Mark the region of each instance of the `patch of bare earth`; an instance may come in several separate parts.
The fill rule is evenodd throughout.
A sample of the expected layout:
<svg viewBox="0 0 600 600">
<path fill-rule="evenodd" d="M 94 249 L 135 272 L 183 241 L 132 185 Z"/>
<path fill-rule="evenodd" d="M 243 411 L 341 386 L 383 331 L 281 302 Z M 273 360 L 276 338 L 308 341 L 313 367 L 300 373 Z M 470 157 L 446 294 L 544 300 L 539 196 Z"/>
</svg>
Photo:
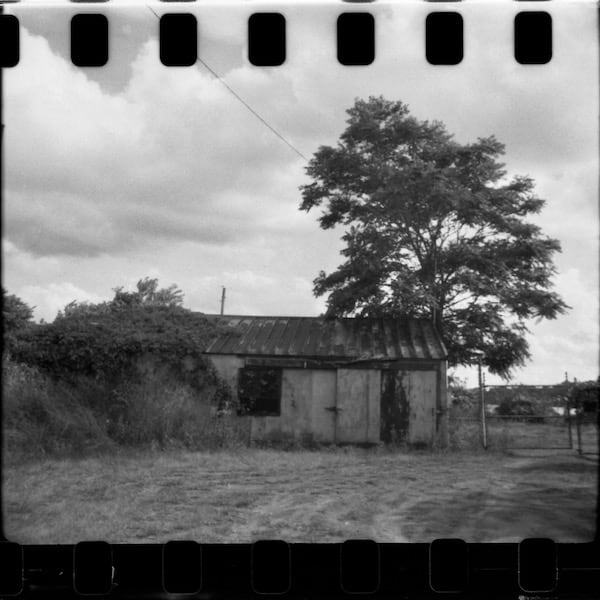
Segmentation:
<svg viewBox="0 0 600 600">
<path fill-rule="evenodd" d="M 277 537 L 292 542 L 336 542 L 359 537 L 384 542 L 423 542 L 439 537 L 460 537 L 470 542 L 516 541 L 529 536 L 548 536 L 561 542 L 589 542 L 594 532 L 597 462 L 581 459 L 574 453 L 531 453 L 511 456 L 499 453 L 407 453 L 357 449 L 290 452 L 254 449 L 241 452 L 174 452 L 71 460 L 49 460 L 21 465 L 5 465 L 3 487 L 5 532 L 10 539 L 23 543 L 72 543 L 86 539 L 103 539 L 113 543 L 162 542 L 171 539 L 195 539 L 202 542 L 244 542 Z"/>
</svg>

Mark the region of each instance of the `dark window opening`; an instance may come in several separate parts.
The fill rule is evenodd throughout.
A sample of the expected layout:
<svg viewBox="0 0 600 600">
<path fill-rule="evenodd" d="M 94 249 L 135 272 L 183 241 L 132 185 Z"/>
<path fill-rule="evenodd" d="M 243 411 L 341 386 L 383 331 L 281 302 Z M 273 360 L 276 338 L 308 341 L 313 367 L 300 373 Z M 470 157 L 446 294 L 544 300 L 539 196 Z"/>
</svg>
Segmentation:
<svg viewBox="0 0 600 600">
<path fill-rule="evenodd" d="M 238 415 L 266 416 L 280 416 L 281 384 L 281 368 L 256 367 L 240 368 L 238 387 L 239 404 Z"/>
</svg>

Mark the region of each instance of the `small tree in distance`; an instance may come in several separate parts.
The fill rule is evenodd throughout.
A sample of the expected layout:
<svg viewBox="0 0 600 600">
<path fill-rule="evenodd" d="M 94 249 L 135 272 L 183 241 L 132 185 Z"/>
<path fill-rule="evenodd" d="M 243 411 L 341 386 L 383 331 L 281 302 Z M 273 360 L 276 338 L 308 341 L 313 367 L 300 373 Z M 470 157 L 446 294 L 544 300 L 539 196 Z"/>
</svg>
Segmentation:
<svg viewBox="0 0 600 600">
<path fill-rule="evenodd" d="M 341 251 L 346 260 L 333 273 L 320 272 L 314 283 L 315 296 L 328 295 L 326 316 L 408 316 L 432 319 L 448 349 L 451 366 L 475 364 L 478 350 L 483 352 L 483 361 L 490 371 L 509 379 L 512 370 L 529 359 L 526 320 L 534 318 L 554 319 L 569 307 L 551 288 L 555 269 L 551 257 L 561 249 L 558 241 L 542 235 L 540 228 L 525 218 L 540 211 L 546 202 L 535 195 L 533 179 L 517 175 L 509 180 L 499 159 L 505 148 L 494 136 L 479 139 L 473 144 L 458 144 L 440 122 L 420 121 L 410 115 L 406 104 L 374 96 L 367 100 L 357 100 L 349 111 L 348 125 L 336 147 L 320 146 L 306 169 L 313 182 L 301 187 L 303 200 L 299 209 L 306 211 L 322 206 L 320 225 L 324 230 L 340 225 L 346 228 L 342 238 L 347 246 Z"/>
</svg>

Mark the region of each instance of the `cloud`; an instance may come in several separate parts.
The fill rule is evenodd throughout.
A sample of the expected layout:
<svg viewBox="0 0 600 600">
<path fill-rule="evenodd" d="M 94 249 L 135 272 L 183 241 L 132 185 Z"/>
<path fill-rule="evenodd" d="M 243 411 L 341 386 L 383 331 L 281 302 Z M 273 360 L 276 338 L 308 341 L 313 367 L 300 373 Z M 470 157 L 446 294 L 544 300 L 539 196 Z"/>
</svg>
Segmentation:
<svg viewBox="0 0 600 600">
<path fill-rule="evenodd" d="M 312 281 L 320 269 L 330 272 L 340 263 L 340 230 L 320 231 L 314 213 L 299 212 L 299 185 L 307 181 L 304 161 L 244 105 L 243 101 L 308 159 L 321 144 L 335 145 L 354 100 L 376 94 L 406 102 L 417 119 L 442 120 L 461 143 L 494 133 L 505 144 L 508 173 L 530 174 L 547 205 L 534 219 L 547 235 L 560 239 L 564 252 L 556 257 L 557 289 L 574 308 L 568 316 L 532 328 L 534 360 L 519 376 L 549 378 L 571 360 L 592 370 L 593 336 L 597 329 L 598 215 L 597 57 L 589 53 L 589 40 L 595 40 L 595 7 L 558 1 L 546 9 L 554 15 L 554 58 L 544 67 L 519 66 L 512 58 L 512 21 L 521 6 L 463 3 L 459 8 L 465 22 L 465 59 L 457 67 L 437 67 L 426 64 L 423 41 L 425 16 L 434 9 L 428 3 L 369 4 L 376 19 L 376 60 L 372 67 L 344 67 L 336 63 L 335 26 L 343 6 L 317 3 L 282 7 L 287 20 L 288 51 L 286 63 L 280 68 L 253 69 L 245 60 L 246 18 L 257 9 L 250 4 L 188 7 L 198 15 L 200 57 L 223 78 L 220 82 L 200 64 L 190 68 L 165 68 L 158 62 L 157 20 L 144 5 L 131 10 L 116 6 L 111 28 L 111 63 L 104 69 L 77 69 L 68 60 L 68 11 L 54 11 L 44 24 L 39 11 L 23 11 L 20 66 L 3 71 L 5 87 L 5 285 L 49 316 L 72 299 L 107 299 L 116 285 L 129 285 L 146 275 L 159 277 L 162 286 L 175 282 L 186 292 L 186 306 L 207 312 L 218 312 L 221 286 L 227 286 L 227 310 L 251 314 L 319 314 L 325 300 L 312 297 Z"/>
<path fill-rule="evenodd" d="M 122 96 L 106 95 L 97 84 L 51 53 L 45 40 L 24 33 L 21 40 L 25 49 L 21 75 L 9 78 L 10 99 L 7 103 L 7 194 L 6 212 L 8 237 L 23 248 L 38 254 L 97 255 L 162 241 L 202 239 L 205 243 L 222 244 L 279 226 L 270 209 L 278 210 L 284 190 L 296 205 L 302 170 L 297 158 L 281 152 L 280 142 L 221 85 L 205 72 L 167 69 L 157 62 L 157 41 L 148 42 L 134 63 L 132 79 Z M 230 78 L 234 85 L 251 85 L 247 73 L 242 69 L 233 72 Z M 61 92 L 42 97 L 34 91 L 41 89 L 69 90 L 70 103 L 61 102 Z M 25 77 L 33 62 L 40 67 L 39 77 Z M 254 81 L 259 90 L 267 82 Z M 38 150 L 32 158 L 31 144 Z"/>
<path fill-rule="evenodd" d="M 47 321 L 52 321 L 58 311 L 63 309 L 69 303 L 76 299 L 80 302 L 90 302 L 94 303 L 101 302 L 104 298 L 87 291 L 70 282 L 62 282 L 60 283 L 52 283 L 46 286 L 34 285 L 28 285 L 24 286 L 17 291 L 17 295 L 26 301 L 30 306 L 34 306 L 34 317 L 36 320 L 43 319 Z"/>
</svg>

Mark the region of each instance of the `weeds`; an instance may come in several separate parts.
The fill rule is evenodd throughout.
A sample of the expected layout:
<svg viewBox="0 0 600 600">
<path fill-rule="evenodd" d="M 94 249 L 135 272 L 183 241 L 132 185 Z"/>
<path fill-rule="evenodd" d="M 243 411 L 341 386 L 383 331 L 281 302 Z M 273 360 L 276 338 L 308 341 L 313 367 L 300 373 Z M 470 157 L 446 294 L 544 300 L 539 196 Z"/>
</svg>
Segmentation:
<svg viewBox="0 0 600 600">
<path fill-rule="evenodd" d="M 200 392 L 189 385 L 156 375 L 110 383 L 87 376 L 74 377 L 71 381 L 56 380 L 33 367 L 14 362 L 4 356 L 2 364 L 4 456 L 10 462 L 41 458 L 47 456 L 73 456 L 97 454 L 132 448 L 210 450 L 221 448 L 236 448 L 246 445 L 247 437 L 241 426 L 230 417 L 217 415 L 212 401 L 211 390 Z"/>
</svg>

